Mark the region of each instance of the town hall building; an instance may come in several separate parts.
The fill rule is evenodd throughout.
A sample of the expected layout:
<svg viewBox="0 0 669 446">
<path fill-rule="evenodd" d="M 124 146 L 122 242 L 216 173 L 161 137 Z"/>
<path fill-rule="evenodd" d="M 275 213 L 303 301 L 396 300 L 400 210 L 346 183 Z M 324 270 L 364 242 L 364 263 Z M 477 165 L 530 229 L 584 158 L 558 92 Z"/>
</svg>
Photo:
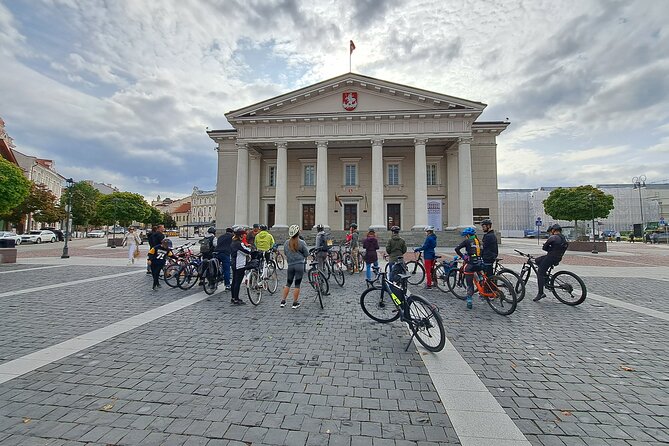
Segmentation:
<svg viewBox="0 0 669 446">
<path fill-rule="evenodd" d="M 384 230 L 396 225 L 404 231 L 419 230 L 430 224 L 439 231 L 473 225 L 488 216 L 496 221 L 498 213 L 496 137 L 509 126 L 509 122 L 476 122 L 487 104 L 454 97 L 352 73 L 346 74 L 227 113 L 226 117 L 233 129 L 207 131 L 210 138 L 217 143 L 218 163 L 216 222 L 218 228 L 261 223 L 278 230 L 296 224 L 308 231 L 319 223 L 334 230 L 345 230 L 355 222 L 363 232 L 369 227 Z"/>
</svg>

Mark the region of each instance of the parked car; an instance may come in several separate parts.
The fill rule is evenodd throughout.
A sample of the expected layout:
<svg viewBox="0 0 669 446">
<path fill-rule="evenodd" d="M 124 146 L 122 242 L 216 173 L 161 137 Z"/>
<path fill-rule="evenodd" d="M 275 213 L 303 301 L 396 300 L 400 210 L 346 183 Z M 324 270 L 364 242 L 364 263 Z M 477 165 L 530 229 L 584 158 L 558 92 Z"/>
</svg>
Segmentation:
<svg viewBox="0 0 669 446">
<path fill-rule="evenodd" d="M 21 243 L 21 236 L 16 234 L 12 232 L 4 231 L 0 231 L 0 239 L 6 240 L 11 239 L 15 240 L 15 245 L 20 245 Z"/>
<path fill-rule="evenodd" d="M 53 243 L 56 242 L 57 238 L 56 234 L 49 230 L 33 230 L 28 233 L 21 236 L 22 243 L 29 242 L 38 244 L 44 242 L 49 242 Z"/>
<path fill-rule="evenodd" d="M 524 237 L 529 238 L 536 238 L 537 236 L 537 230 L 535 229 L 525 229 L 524 232 Z M 542 238 L 548 238 L 549 234 L 545 231 L 541 231 L 540 236 Z"/>
<path fill-rule="evenodd" d="M 55 228 L 48 227 L 42 229 L 49 230 L 55 233 L 57 237 L 57 241 L 64 241 L 64 233 L 60 230 Z"/>
<path fill-rule="evenodd" d="M 103 238 L 106 236 L 106 232 L 102 230 L 91 230 L 93 231 L 89 231 L 86 236 L 88 238 Z"/>
<path fill-rule="evenodd" d="M 605 230 L 603 231 L 602 232 L 602 236 L 609 238 L 610 237 L 615 237 L 616 233 L 616 231 L 612 230 Z"/>
</svg>

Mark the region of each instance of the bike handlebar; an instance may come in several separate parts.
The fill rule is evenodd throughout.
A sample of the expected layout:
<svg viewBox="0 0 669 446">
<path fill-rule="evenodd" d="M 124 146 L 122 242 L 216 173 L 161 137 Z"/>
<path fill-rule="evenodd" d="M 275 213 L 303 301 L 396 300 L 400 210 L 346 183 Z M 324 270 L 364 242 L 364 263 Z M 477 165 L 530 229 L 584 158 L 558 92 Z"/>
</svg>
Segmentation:
<svg viewBox="0 0 669 446">
<path fill-rule="evenodd" d="M 532 255 L 524 253 L 516 249 L 514 249 L 514 251 L 523 256 L 527 257 L 529 259 L 533 259 L 534 257 Z"/>
</svg>

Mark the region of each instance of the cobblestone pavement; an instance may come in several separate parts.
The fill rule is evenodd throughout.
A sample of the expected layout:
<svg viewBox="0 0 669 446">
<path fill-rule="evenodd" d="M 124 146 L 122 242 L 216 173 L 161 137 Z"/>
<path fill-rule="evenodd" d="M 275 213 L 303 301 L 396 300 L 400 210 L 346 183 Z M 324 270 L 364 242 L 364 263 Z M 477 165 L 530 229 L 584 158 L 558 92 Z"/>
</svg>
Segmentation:
<svg viewBox="0 0 669 446">
<path fill-rule="evenodd" d="M 371 322 L 359 309 L 358 296 L 364 283 L 358 275 L 342 291 L 335 286 L 324 311 L 318 308 L 312 291 L 305 289 L 301 309 L 278 308 L 278 298 L 265 296 L 260 306 L 232 307 L 225 292 L 0 385 L 0 444 L 250 444 L 409 445 L 458 444 L 459 440 L 419 354 L 414 348 L 403 351 L 409 336 L 399 322 L 384 325 Z M 527 297 L 512 316 L 497 316 L 485 302 L 476 301 L 469 312 L 462 302 L 436 290 L 420 291 L 439 306 L 450 341 L 533 445 L 653 445 L 669 443 L 669 322 L 589 299 L 577 307 L 569 307 L 550 297 L 537 303 L 530 301 L 537 287 L 530 282 Z M 3 327 L 0 332 L 1 362 L 188 295 L 180 290 L 147 291 L 149 278 L 141 273 L 120 281 L 104 280 L 93 283 L 99 294 L 90 294 L 91 284 L 74 285 L 39 293 L 0 298 Z M 599 277 L 584 277 L 590 292 L 665 312 L 666 281 L 619 277 L 611 267 Z M 66 270 L 80 275 L 82 266 L 1 274 L 0 281 L 31 273 L 42 282 Z M 624 259 L 648 257 L 651 247 L 625 247 Z M 49 320 L 48 314 L 56 314 L 47 327 L 32 320 Z M 658 276 L 667 277 L 667 268 L 657 268 Z M 98 275 L 108 274 L 109 269 L 100 267 Z M 579 262 L 590 256 L 575 254 Z"/>
</svg>

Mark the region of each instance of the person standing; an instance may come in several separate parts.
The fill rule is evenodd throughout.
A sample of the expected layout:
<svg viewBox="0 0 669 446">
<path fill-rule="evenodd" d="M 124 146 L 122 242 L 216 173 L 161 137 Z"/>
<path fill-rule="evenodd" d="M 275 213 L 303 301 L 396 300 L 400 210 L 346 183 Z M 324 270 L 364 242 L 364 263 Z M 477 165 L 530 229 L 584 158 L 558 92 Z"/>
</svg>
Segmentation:
<svg viewBox="0 0 669 446">
<path fill-rule="evenodd" d="M 548 254 L 535 258 L 535 262 L 537 266 L 537 275 L 538 291 L 537 296 L 532 300 L 536 302 L 546 297 L 544 290 L 547 272 L 550 267 L 558 265 L 562 258 L 568 247 L 568 243 L 562 232 L 562 227 L 558 224 L 554 224 L 548 228 L 551 235 L 541 248 Z"/>
<path fill-rule="evenodd" d="M 245 233 L 244 227 L 233 228 L 234 234 L 231 244 L 231 259 L 233 271 L 233 275 L 231 291 L 231 303 L 237 305 L 245 304 L 246 303 L 239 298 L 240 288 L 244 277 L 247 260 L 247 256 L 251 254 L 252 250 L 250 246 L 246 245 L 242 240 Z"/>
<path fill-rule="evenodd" d="M 402 258 L 407 251 L 407 246 L 405 240 L 399 236 L 400 227 L 394 225 L 391 229 L 392 236 L 388 241 L 386 247 L 386 251 L 389 256 L 389 273 L 390 275 L 389 280 L 393 283 L 395 275 L 395 264 L 399 258 Z"/>
<path fill-rule="evenodd" d="M 262 252 L 264 256 L 264 260 L 267 261 L 270 259 L 270 249 L 275 245 L 275 240 L 272 234 L 268 231 L 268 227 L 264 224 L 260 226 L 260 231 L 255 235 L 254 242 L 255 246 L 258 251 Z"/>
<path fill-rule="evenodd" d="M 432 226 L 425 227 L 426 239 L 421 247 L 414 249 L 414 252 L 424 252 L 424 260 L 426 275 L 426 289 L 432 289 L 432 270 L 434 262 L 436 256 L 435 249 L 437 245 L 437 237 L 434 233 L 434 227 Z"/>
<path fill-rule="evenodd" d="M 153 285 L 152 289 L 155 291 L 161 287 L 159 280 L 161 271 L 165 265 L 167 258 L 174 256 L 169 246 L 169 239 L 163 239 L 159 244 L 151 248 L 148 253 L 148 263 L 150 267 L 153 278 Z"/>
<path fill-rule="evenodd" d="M 455 248 L 455 252 L 466 262 L 465 270 L 465 278 L 467 286 L 467 292 L 466 305 L 469 310 L 473 307 L 473 301 L 472 297 L 474 293 L 473 274 L 483 269 L 483 264 L 481 256 L 481 245 L 479 240 L 476 235 L 476 230 L 472 227 L 466 227 L 461 233 L 461 235 L 466 238 Z M 465 253 L 460 252 L 465 248 Z"/>
<path fill-rule="evenodd" d="M 350 231 L 351 235 L 350 244 L 352 260 L 353 268 L 355 273 L 360 272 L 360 266 L 358 261 L 359 247 L 359 235 L 356 222 L 350 225 Z"/>
<path fill-rule="evenodd" d="M 225 288 L 226 292 L 231 289 L 231 274 L 230 270 L 231 264 L 231 246 L 233 235 L 233 228 L 227 227 L 224 234 L 218 237 L 215 250 L 215 256 L 220 262 L 224 280 Z"/>
<path fill-rule="evenodd" d="M 165 239 L 164 230 L 165 230 L 164 225 L 153 225 L 152 230 L 147 239 L 150 248 L 160 245 L 163 239 Z M 151 274 L 150 264 L 147 264 L 147 274 Z"/>
<path fill-rule="evenodd" d="M 492 227 L 492 223 L 491 219 L 485 219 L 480 222 L 484 235 L 482 241 L 482 250 L 481 255 L 483 262 L 483 270 L 489 278 L 493 275 L 493 267 L 498 255 L 498 244 L 497 237 Z"/>
<path fill-rule="evenodd" d="M 372 271 L 371 266 L 373 265 L 378 269 L 378 255 L 379 245 L 374 228 L 369 228 L 366 238 L 362 242 L 363 249 L 365 250 L 364 259 L 366 266 L 366 279 L 371 282 L 372 278 Z"/>
<path fill-rule="evenodd" d="M 123 246 L 128 246 L 128 265 L 134 264 L 136 258 L 139 254 L 139 244 L 141 243 L 141 239 L 139 235 L 135 230 L 133 226 L 128 227 L 128 231 L 125 235 L 123 241 Z"/>
<path fill-rule="evenodd" d="M 286 284 L 283 289 L 282 298 L 280 304 L 281 308 L 285 307 L 287 297 L 294 282 L 293 301 L 291 308 L 296 309 L 300 307 L 299 297 L 301 283 L 305 269 L 306 259 L 309 255 L 309 251 L 306 242 L 299 237 L 301 228 L 297 225 L 291 225 L 289 229 L 289 238 L 284 244 L 284 251 L 287 261 L 287 279 Z"/>
<path fill-rule="evenodd" d="M 318 269 L 321 271 L 325 271 L 325 261 L 329 248 L 327 244 L 327 235 L 323 225 L 320 224 L 316 226 L 317 233 L 315 243 L 316 252 L 315 253 L 315 257 L 318 263 Z"/>
</svg>

